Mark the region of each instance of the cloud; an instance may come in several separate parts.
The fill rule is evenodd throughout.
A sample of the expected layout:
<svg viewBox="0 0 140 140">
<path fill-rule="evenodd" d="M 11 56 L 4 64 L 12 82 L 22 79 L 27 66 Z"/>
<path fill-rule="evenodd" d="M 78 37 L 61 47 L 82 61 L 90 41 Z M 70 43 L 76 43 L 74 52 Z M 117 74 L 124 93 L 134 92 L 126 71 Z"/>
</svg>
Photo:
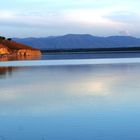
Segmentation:
<svg viewBox="0 0 140 140">
<path fill-rule="evenodd" d="M 33 36 L 30 34 L 33 34 L 37 36 L 50 35 L 54 35 L 58 34 L 58 35 L 70 33 L 88 33 L 96 35 L 100 34 L 105 35 L 107 31 L 108 33 L 113 31 L 115 26 L 117 28 L 121 26 L 120 24 L 105 17 L 104 16 L 105 14 L 109 14 L 112 10 L 106 9 L 99 10 L 95 9 L 73 9 L 69 10 L 64 10 L 57 12 L 53 11 L 49 11 L 45 13 L 35 12 L 23 12 L 25 13 L 14 11 L 4 11 L 0 10 L 0 14 L 4 15 L 0 17 L 0 22 L 1 28 L 5 27 L 10 29 L 11 31 L 19 29 L 17 30 L 21 32 L 29 31 L 25 34 L 27 34 L 27 36 Z M 121 29 L 117 29 L 116 32 Z M 22 32 L 20 36 L 23 34 Z M 1 31 L 3 30 L 2 28 Z"/>
<path fill-rule="evenodd" d="M 105 12 L 109 12 L 107 11 L 101 10 L 83 9 L 79 9 L 75 10 L 65 10 L 61 12 L 56 13 L 54 12 L 49 12 L 45 14 L 29 13 L 24 13 L 24 14 L 11 11 L 0 11 L 0 15 L 4 15 L 0 17 L 0 22 L 1 26 L 2 24 L 10 26 L 11 23 L 11 26 L 23 26 L 42 27 L 46 27 L 54 25 L 63 25 L 65 24 L 66 26 L 71 24 L 76 25 L 78 24 L 82 26 L 114 26 L 115 24 L 115 22 L 113 22 L 107 19 L 102 16 Z"/>
<path fill-rule="evenodd" d="M 140 14 L 138 13 L 127 11 L 115 11 L 117 12 L 113 12 L 106 16 L 105 17 L 113 21 L 118 22 L 129 24 L 134 23 L 136 23 L 140 22 Z"/>
<path fill-rule="evenodd" d="M 51 20 L 52 16 L 53 15 L 47 14 L 46 16 L 36 15 L 35 15 L 31 13 L 26 14 L 26 13 L 23 14 L 19 12 L 18 14 L 18 12 L 8 11 L 0 11 L 0 15 L 3 15 L 0 18 L 0 24 L 6 26 L 20 26 L 24 27 L 22 26 L 28 27 L 32 26 L 34 27 L 41 26 L 39 27 L 43 26 L 44 28 L 45 24 L 47 26 L 50 21 L 48 20 Z"/>
<path fill-rule="evenodd" d="M 14 12 L 13 11 L 5 10 L 0 10 L 0 16 L 1 14 L 0 18 L 1 20 L 4 19 L 9 19 L 13 18 Z"/>
<path fill-rule="evenodd" d="M 65 19 L 67 19 L 69 21 L 78 23 L 88 25 L 94 26 L 95 25 L 101 25 L 101 23 L 104 27 L 104 25 L 107 26 L 111 26 L 109 25 L 114 24 L 116 23 L 109 20 L 103 16 L 104 14 L 109 12 L 111 11 L 106 9 L 102 10 L 84 9 L 77 9 L 75 10 L 69 10 L 65 11 Z"/>
<path fill-rule="evenodd" d="M 131 31 L 135 29 L 130 29 L 129 25 L 135 23 L 138 27 L 140 20 L 140 15 L 136 13 L 132 12 L 124 11 L 115 11 L 115 9 L 111 8 L 96 9 L 84 8 L 80 8 L 78 9 L 64 9 L 59 11 L 47 10 L 46 12 L 38 11 L 24 11 L 24 13 L 21 11 L 11 10 L 0 10 L 0 24 L 1 28 L 6 27 L 12 30 L 18 29 L 23 30 L 23 28 L 31 32 L 34 34 L 43 36 L 43 33 L 46 37 L 47 33 L 49 35 L 57 35 L 71 33 L 88 33 L 96 35 L 100 34 L 101 35 L 110 35 L 118 32 L 128 28 Z M 123 31 L 123 34 L 127 34 L 126 32 L 124 33 Z M 33 35 L 28 35 L 31 36 Z"/>
<path fill-rule="evenodd" d="M 127 30 L 122 30 L 118 32 L 120 33 L 118 34 L 125 36 L 130 36 L 130 32 Z"/>
<path fill-rule="evenodd" d="M 22 30 L 23 28 L 32 32 L 31 28 L 32 29 L 36 30 L 36 34 L 34 31 L 33 35 L 44 32 L 45 28 L 50 36 L 50 33 L 57 34 L 61 34 L 72 33 L 76 32 L 77 33 L 81 32 L 86 33 L 93 33 L 98 35 L 102 35 L 101 32 L 107 35 L 109 35 L 113 33 L 117 33 L 122 30 L 128 29 L 132 31 L 133 30 L 136 34 L 140 21 L 140 14 L 139 10 L 140 0 L 117 0 L 119 1 L 113 0 L 19 0 L 14 0 L 10 3 L 10 7 L 8 7 L 9 0 L 1 1 L 0 10 L 0 30 L 4 30 L 4 26 L 9 29 L 3 32 L 9 32 L 13 30 L 18 29 Z"/>
</svg>

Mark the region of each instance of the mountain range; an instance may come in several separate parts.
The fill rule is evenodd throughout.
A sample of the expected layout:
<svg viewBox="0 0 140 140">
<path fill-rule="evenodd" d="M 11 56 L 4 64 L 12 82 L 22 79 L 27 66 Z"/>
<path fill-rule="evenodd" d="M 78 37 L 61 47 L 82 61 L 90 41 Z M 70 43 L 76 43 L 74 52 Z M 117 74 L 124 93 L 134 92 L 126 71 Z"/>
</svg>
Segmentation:
<svg viewBox="0 0 140 140">
<path fill-rule="evenodd" d="M 41 38 L 12 38 L 17 42 L 22 43 L 33 47 L 42 50 L 48 50 L 69 49 L 88 49 L 105 48 L 119 48 L 124 47 L 122 48 L 133 47 L 140 47 L 140 38 L 137 38 L 129 36 L 118 36 L 100 37 L 87 34 L 67 34 L 69 35 L 59 36 L 53 36 Z"/>
</svg>

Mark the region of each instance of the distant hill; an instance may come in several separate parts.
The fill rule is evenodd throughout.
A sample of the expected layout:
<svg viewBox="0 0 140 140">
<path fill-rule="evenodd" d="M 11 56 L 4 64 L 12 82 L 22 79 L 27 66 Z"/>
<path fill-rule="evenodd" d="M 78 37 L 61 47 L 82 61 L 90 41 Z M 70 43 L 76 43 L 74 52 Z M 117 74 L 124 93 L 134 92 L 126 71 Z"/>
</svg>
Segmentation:
<svg viewBox="0 0 140 140">
<path fill-rule="evenodd" d="M 99 37 L 86 34 L 81 35 L 75 34 L 67 34 L 69 35 L 60 36 L 56 36 L 41 38 L 13 38 L 13 40 L 14 40 L 21 43 L 31 46 L 38 49 L 45 50 L 63 49 L 84 49 L 101 48 L 109 48 L 132 47 L 139 47 L 140 45 L 140 39 L 138 38 L 133 37 L 129 36 L 117 36 L 103 37 Z"/>
</svg>

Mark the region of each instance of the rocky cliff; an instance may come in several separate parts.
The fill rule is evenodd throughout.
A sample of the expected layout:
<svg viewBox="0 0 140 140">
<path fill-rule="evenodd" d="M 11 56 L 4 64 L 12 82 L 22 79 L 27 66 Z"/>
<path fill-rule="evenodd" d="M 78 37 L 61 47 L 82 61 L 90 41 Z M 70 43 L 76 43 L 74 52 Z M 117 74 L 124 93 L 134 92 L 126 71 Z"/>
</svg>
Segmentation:
<svg viewBox="0 0 140 140">
<path fill-rule="evenodd" d="M 9 49 L 5 46 L 6 45 L 0 44 L 0 54 L 2 55 L 6 54 L 10 54 L 10 53 Z"/>
<path fill-rule="evenodd" d="M 14 41 L 13 41 L 10 39 L 5 39 L 4 37 L 0 37 L 0 55 L 10 55 L 25 56 L 36 56 L 41 55 L 41 54 L 40 50 L 32 48 L 32 47 L 26 45 L 20 44 L 22 43 L 18 43 Z"/>
</svg>

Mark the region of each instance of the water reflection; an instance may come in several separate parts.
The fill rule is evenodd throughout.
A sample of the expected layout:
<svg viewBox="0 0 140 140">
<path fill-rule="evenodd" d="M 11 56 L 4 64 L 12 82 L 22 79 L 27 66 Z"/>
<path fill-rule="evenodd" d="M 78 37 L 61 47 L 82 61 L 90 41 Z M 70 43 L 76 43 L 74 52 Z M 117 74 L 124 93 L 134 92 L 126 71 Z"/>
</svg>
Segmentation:
<svg viewBox="0 0 140 140">
<path fill-rule="evenodd" d="M 19 71 L 22 71 L 27 68 L 23 67 L 0 67 L 0 79 L 3 78 L 3 79 L 12 77 L 12 75 L 15 71 L 15 73 Z"/>
<path fill-rule="evenodd" d="M 11 76 L 13 71 L 19 69 L 15 67 L 16 68 L 12 67 L 0 67 L 0 78 L 5 78 L 9 76 Z"/>
<path fill-rule="evenodd" d="M 51 140 L 73 140 L 78 139 L 83 140 L 87 139 L 88 140 L 119 140 L 140 138 L 139 132 L 140 126 L 140 119 L 139 121 L 140 114 L 139 110 L 140 104 L 139 100 L 140 98 L 140 64 L 119 64 L 113 65 L 94 65 L 72 66 L 60 66 L 28 67 L 16 68 L 19 70 L 11 69 L 12 74 L 10 77 L 0 78 L 0 134 L 6 138 L 4 139 L 23 140 L 27 139 L 34 140 L 48 139 Z"/>
<path fill-rule="evenodd" d="M 79 102 L 79 105 L 84 102 L 88 102 L 87 107 L 88 104 L 92 104 L 98 99 L 106 99 L 111 98 L 111 103 L 121 96 L 122 98 L 126 94 L 130 94 L 127 98 L 127 101 L 131 97 L 131 92 L 135 91 L 136 96 L 140 89 L 139 86 L 140 73 L 139 75 L 140 65 L 125 64 L 127 65 L 105 65 L 83 66 L 61 66 L 57 67 L 53 66 L 54 67 L 27 67 L 19 68 L 21 67 L 10 68 L 12 67 L 5 68 L 1 68 L 2 74 L 10 74 L 11 76 L 6 79 L 0 79 L 0 87 L 1 91 L 0 98 L 0 107 L 3 111 L 8 113 L 8 111 L 13 112 L 17 112 L 21 107 L 23 112 L 34 113 L 46 113 L 49 111 L 59 110 L 63 110 L 64 108 L 71 107 L 71 103 L 76 104 Z M 10 106 L 3 109 L 3 105 L 8 103 Z"/>
</svg>

